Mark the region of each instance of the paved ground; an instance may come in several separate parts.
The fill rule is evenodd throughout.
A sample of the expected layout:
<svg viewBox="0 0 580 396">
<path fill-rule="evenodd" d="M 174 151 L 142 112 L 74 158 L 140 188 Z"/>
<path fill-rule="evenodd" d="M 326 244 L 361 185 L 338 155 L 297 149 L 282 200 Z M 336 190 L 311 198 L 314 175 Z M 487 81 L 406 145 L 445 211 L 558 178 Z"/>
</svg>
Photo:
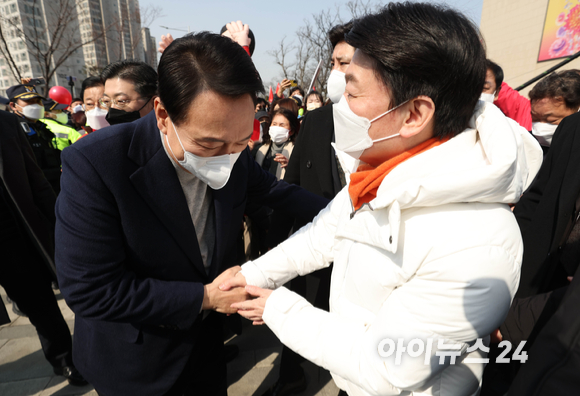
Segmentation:
<svg viewBox="0 0 580 396">
<path fill-rule="evenodd" d="M 97 396 L 91 385 L 82 388 L 69 386 L 62 378 L 54 376 L 52 368 L 44 358 L 35 330 L 28 319 L 13 314 L 11 304 L 7 303 L 4 290 L 0 288 L 0 294 L 12 319 L 12 323 L 4 326 L 0 326 L 0 396 L 51 395 L 59 396 L 84 395 Z M 228 365 L 229 396 L 259 396 L 276 381 L 278 374 L 279 354 L 281 350 L 281 344 L 266 326 L 252 326 L 248 321 L 244 321 L 244 330 L 242 335 L 231 339 L 226 343 L 239 345 L 240 355 Z M 337 396 L 338 389 L 327 372 L 306 361 L 303 365 L 307 376 L 309 385 L 307 390 L 300 394 L 306 396 Z M 66 305 L 60 294 L 56 292 L 57 298 L 65 319 L 72 331 L 74 320 L 74 314 Z"/>
</svg>

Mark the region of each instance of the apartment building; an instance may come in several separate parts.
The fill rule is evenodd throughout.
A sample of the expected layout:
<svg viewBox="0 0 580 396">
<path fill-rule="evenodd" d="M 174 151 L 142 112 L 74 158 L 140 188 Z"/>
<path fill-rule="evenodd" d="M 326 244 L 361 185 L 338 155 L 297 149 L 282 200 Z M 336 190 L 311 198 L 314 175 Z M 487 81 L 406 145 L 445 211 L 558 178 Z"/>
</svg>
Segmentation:
<svg viewBox="0 0 580 396">
<path fill-rule="evenodd" d="M 89 75 L 97 75 L 107 64 L 124 59 L 135 59 L 144 61 L 156 68 L 156 54 L 152 53 L 152 43 L 156 41 L 141 26 L 138 0 L 63 0 L 59 2 L 46 0 L 0 0 L 0 22 L 9 53 L 23 77 L 41 77 L 43 64 L 37 61 L 35 45 L 42 51 L 46 51 L 50 44 L 58 35 L 59 29 L 66 25 L 61 45 L 49 61 L 53 67 L 62 56 L 64 48 L 70 43 L 86 43 L 70 55 L 63 64 L 59 66 L 49 84 L 68 86 L 67 76 L 75 76 L 77 81 L 74 94 L 79 94 L 81 81 Z M 10 69 L 9 61 L 0 52 L 0 95 L 5 96 L 7 88 L 18 83 Z M 22 31 L 27 37 L 33 38 L 34 45 L 21 36 Z M 67 11 L 63 12 L 62 4 L 68 5 Z M 64 15 L 66 22 L 61 22 Z"/>
</svg>

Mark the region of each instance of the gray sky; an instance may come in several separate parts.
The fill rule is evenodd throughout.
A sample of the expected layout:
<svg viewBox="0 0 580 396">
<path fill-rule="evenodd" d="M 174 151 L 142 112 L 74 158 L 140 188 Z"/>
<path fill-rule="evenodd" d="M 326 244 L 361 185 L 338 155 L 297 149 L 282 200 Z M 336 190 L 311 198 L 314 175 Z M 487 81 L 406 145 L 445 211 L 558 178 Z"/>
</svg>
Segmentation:
<svg viewBox="0 0 580 396">
<path fill-rule="evenodd" d="M 188 27 L 194 32 L 206 30 L 218 33 L 224 24 L 233 20 L 241 20 L 249 25 L 256 37 L 256 47 L 252 58 L 267 88 L 271 80 L 280 74 L 280 67 L 274 63 L 274 58 L 267 54 L 268 50 L 274 49 L 282 38 L 287 37 L 286 42 L 295 40 L 295 33 L 298 28 L 303 25 L 305 19 L 311 19 L 312 15 L 326 9 L 340 7 L 342 16 L 346 20 L 350 19 L 345 5 L 347 1 L 325 0 L 294 0 L 290 2 L 259 1 L 249 0 L 242 1 L 226 0 L 173 0 L 166 2 L 161 2 L 157 0 L 140 0 L 141 7 L 145 7 L 151 4 L 162 7 L 164 16 L 157 19 L 150 25 L 151 33 L 158 42 L 162 34 L 170 33 L 175 37 L 180 37 L 188 33 L 179 31 L 163 29 L 160 25 L 166 26 L 187 31 Z M 446 0 L 441 1 L 461 11 L 479 25 L 481 15 L 483 0 Z"/>
</svg>

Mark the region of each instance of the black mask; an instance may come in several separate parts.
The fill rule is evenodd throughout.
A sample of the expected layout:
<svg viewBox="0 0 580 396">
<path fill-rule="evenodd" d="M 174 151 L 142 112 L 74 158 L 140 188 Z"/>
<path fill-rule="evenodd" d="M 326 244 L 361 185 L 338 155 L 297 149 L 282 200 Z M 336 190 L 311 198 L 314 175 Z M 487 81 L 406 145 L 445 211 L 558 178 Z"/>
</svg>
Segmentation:
<svg viewBox="0 0 580 396">
<path fill-rule="evenodd" d="M 117 109 L 111 107 L 108 112 L 105 118 L 109 123 L 111 125 L 115 125 L 123 123 L 129 123 L 137 120 L 141 118 L 140 112 L 149 102 L 152 99 L 150 98 L 140 109 L 136 111 L 128 112 L 123 110 Z"/>
<path fill-rule="evenodd" d="M 123 123 L 127 123 L 132 122 L 140 118 L 140 112 L 136 111 L 128 112 L 120 109 L 110 108 L 105 118 L 109 123 L 111 125 L 115 125 Z"/>
</svg>

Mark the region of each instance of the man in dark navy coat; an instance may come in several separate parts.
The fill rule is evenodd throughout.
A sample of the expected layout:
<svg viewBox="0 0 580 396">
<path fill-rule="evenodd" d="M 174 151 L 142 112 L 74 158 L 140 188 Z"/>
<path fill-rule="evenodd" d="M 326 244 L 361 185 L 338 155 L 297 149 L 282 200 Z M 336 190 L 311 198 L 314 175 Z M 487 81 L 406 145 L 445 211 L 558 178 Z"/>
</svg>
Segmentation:
<svg viewBox="0 0 580 396">
<path fill-rule="evenodd" d="M 255 94 L 263 89 L 261 80 L 251 60 L 240 46 L 228 38 L 208 33 L 200 33 L 175 40 L 165 51 L 159 65 L 159 97 L 155 101 L 155 111 L 135 122 L 102 129 L 63 151 L 62 190 L 57 202 L 56 265 L 62 293 L 76 315 L 73 351 L 76 366 L 101 395 L 226 395 L 227 384 L 220 313 L 235 313 L 230 304 L 248 298 L 245 290 L 240 288 L 226 292 L 219 289 L 222 280 L 240 270 L 234 266 L 237 240 L 246 204 L 256 203 L 286 210 L 293 215 L 312 218 L 328 201 L 298 187 L 279 182 L 256 164 L 247 148 L 253 125 Z"/>
</svg>

